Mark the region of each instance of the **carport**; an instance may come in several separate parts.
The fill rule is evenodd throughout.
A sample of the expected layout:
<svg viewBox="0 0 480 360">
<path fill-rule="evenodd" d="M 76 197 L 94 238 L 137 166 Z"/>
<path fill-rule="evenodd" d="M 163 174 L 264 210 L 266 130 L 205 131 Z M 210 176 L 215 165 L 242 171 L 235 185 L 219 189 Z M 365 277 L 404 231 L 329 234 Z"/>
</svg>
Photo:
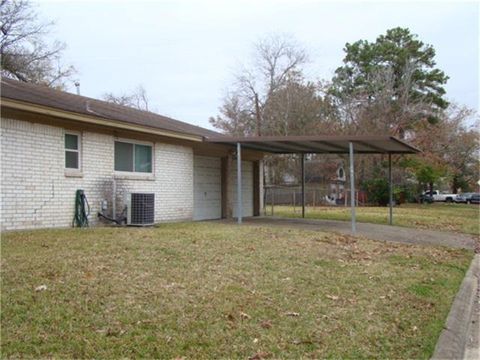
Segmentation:
<svg viewBox="0 0 480 360">
<path fill-rule="evenodd" d="M 346 136 L 269 136 L 247 137 L 230 137 L 226 136 L 212 137 L 205 140 L 208 142 L 236 146 L 237 170 L 237 199 L 242 199 L 242 149 L 249 149 L 274 154 L 301 154 L 301 189 L 302 217 L 305 217 L 305 160 L 306 154 L 349 154 L 350 182 L 350 194 L 355 194 L 354 160 L 355 154 L 383 154 L 388 155 L 389 212 L 389 224 L 393 225 L 393 192 L 391 154 L 413 154 L 421 151 L 417 148 L 393 136 Z M 351 230 L 354 235 L 356 230 L 355 197 L 350 195 L 351 207 Z M 242 206 L 241 201 L 237 201 L 237 223 L 242 224 Z"/>
</svg>

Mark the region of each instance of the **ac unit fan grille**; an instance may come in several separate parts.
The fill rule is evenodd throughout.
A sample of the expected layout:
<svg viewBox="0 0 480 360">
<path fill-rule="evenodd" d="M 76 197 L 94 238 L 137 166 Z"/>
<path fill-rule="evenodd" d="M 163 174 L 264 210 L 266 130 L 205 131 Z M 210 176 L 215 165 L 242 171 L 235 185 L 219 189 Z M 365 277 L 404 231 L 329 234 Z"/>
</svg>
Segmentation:
<svg viewBox="0 0 480 360">
<path fill-rule="evenodd" d="M 131 193 L 131 224 L 136 225 L 149 225 L 154 223 L 154 194 L 136 193 Z"/>
</svg>

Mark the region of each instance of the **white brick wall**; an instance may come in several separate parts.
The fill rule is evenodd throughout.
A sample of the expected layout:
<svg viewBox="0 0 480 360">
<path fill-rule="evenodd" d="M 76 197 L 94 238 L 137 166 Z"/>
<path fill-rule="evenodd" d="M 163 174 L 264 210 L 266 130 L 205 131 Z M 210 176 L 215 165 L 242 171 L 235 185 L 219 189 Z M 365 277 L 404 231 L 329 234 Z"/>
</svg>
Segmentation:
<svg viewBox="0 0 480 360">
<path fill-rule="evenodd" d="M 2 230 L 71 226 L 74 210 L 75 190 L 84 189 L 92 209 L 89 221 L 93 224 L 98 222 L 96 215 L 100 208 L 101 199 L 106 199 L 111 209 L 111 196 L 114 173 L 114 135 L 95 133 L 86 131 L 82 133 L 82 177 L 69 177 L 65 175 L 64 164 L 64 128 L 10 119 L 1 119 L 1 201 L 0 214 Z M 123 178 L 116 179 L 117 187 L 117 214 L 123 209 L 123 193 L 131 191 L 155 192 L 155 218 L 156 222 L 191 219 L 193 214 L 193 150 L 188 147 L 158 143 L 154 143 L 154 176 L 152 180 Z"/>
</svg>

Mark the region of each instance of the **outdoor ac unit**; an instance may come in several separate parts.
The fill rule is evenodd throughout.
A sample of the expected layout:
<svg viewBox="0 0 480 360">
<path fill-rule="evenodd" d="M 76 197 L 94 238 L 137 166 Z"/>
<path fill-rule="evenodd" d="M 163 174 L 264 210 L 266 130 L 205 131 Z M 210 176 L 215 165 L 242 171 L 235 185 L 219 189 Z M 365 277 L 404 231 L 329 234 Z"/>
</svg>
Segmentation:
<svg viewBox="0 0 480 360">
<path fill-rule="evenodd" d="M 146 226 L 154 224 L 155 194 L 153 193 L 127 193 L 125 199 L 127 210 L 127 225 L 136 226 Z"/>
</svg>

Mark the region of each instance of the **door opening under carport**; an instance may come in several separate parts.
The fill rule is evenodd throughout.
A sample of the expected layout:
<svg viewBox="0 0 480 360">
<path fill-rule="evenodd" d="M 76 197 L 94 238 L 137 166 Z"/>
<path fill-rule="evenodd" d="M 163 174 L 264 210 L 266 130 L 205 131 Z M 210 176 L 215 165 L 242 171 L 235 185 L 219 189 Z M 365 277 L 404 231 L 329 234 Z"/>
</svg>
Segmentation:
<svg viewBox="0 0 480 360">
<path fill-rule="evenodd" d="M 354 158 L 355 154 L 388 154 L 389 210 L 389 224 L 393 225 L 393 186 L 392 182 L 391 159 L 391 154 L 414 154 L 421 151 L 417 148 L 393 136 L 269 136 L 247 137 L 234 137 L 223 136 L 207 138 L 207 142 L 236 146 L 237 166 L 237 199 L 241 199 L 242 191 L 241 165 L 242 149 L 250 149 L 273 154 L 301 154 L 302 202 L 302 217 L 305 217 L 305 154 L 348 154 L 350 167 L 350 193 L 355 195 Z M 354 196 L 350 196 L 351 204 L 351 223 L 352 233 L 356 234 L 356 224 L 355 201 Z M 238 203 L 237 218 L 238 224 L 242 223 L 242 206 Z"/>
</svg>

